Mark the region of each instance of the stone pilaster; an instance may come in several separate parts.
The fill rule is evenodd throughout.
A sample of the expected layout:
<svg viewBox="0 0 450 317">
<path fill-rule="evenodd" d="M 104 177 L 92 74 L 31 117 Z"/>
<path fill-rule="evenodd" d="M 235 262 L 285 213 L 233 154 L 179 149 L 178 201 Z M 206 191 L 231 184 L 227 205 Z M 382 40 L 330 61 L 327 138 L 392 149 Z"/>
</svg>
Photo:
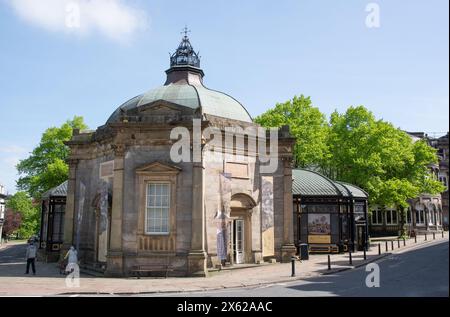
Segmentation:
<svg viewBox="0 0 450 317">
<path fill-rule="evenodd" d="M 194 163 L 193 170 L 193 195 L 192 218 L 191 247 L 188 257 L 188 274 L 192 276 L 207 276 L 207 255 L 205 249 L 205 221 L 204 202 L 204 169 L 202 163 Z"/>
<path fill-rule="evenodd" d="M 106 274 L 109 276 L 122 276 L 124 273 L 123 261 L 122 238 L 123 205 L 124 179 L 124 154 L 125 150 L 123 146 L 115 146 L 114 172 L 112 206 L 110 236 L 110 242 L 107 257 L 107 269 Z"/>
<path fill-rule="evenodd" d="M 60 256 L 63 257 L 73 244 L 74 222 L 75 209 L 76 189 L 76 173 L 78 164 L 78 160 L 68 160 L 69 168 L 69 175 L 67 193 L 66 201 L 66 205 L 64 223 L 64 240 Z"/>
<path fill-rule="evenodd" d="M 292 175 L 292 158 L 285 157 L 283 158 L 284 178 L 284 203 L 283 210 L 284 214 L 283 229 L 283 243 L 281 251 L 282 262 L 288 262 L 292 259 L 290 258 L 295 255 L 297 250 L 294 243 L 293 226 L 293 205 L 292 184 L 293 180 Z"/>
</svg>

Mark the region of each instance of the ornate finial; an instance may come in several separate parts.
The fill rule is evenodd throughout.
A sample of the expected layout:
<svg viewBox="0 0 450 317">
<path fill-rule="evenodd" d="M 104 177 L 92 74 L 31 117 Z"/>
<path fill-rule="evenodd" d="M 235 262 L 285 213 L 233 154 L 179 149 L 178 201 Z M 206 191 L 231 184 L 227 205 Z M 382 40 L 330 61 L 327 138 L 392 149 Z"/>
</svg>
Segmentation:
<svg viewBox="0 0 450 317">
<path fill-rule="evenodd" d="M 185 34 L 179 46 L 174 54 L 172 54 L 170 59 L 171 67 L 176 66 L 185 66 L 183 65 L 193 66 L 199 68 L 200 66 L 200 59 L 199 54 L 195 52 L 189 40 L 188 35 L 191 32 L 186 25 L 181 34 Z"/>
</svg>

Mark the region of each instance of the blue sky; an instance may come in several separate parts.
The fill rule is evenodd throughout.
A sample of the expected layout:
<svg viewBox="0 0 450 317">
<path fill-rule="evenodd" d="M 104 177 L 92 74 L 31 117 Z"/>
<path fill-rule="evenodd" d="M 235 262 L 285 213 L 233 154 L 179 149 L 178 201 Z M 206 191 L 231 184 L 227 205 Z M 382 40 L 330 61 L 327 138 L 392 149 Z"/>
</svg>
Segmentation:
<svg viewBox="0 0 450 317">
<path fill-rule="evenodd" d="M 449 96 L 449 2 L 445 0 L 398 0 L 394 1 L 330 0 L 241 1 L 227 0 L 164 1 L 76 0 L 0 0 L 0 181 L 13 193 L 17 176 L 14 166 L 29 153 L 38 142 L 43 131 L 50 126 L 58 126 L 75 115 L 82 115 L 91 129 L 105 123 L 110 114 L 125 101 L 164 82 L 169 62 L 169 53 L 175 50 L 181 38 L 180 31 L 187 24 L 192 31 L 190 38 L 195 49 L 200 51 L 207 86 L 230 94 L 242 102 L 253 116 L 260 114 L 278 102 L 283 102 L 301 94 L 311 96 L 315 105 L 328 115 L 335 110 L 344 111 L 350 105 L 365 105 L 378 116 L 405 130 L 443 132 L 448 130 Z M 380 8 L 380 28 L 368 28 L 366 6 L 375 2 Z M 78 3 L 80 28 L 67 28 L 67 16 L 75 12 L 69 4 Z"/>
</svg>

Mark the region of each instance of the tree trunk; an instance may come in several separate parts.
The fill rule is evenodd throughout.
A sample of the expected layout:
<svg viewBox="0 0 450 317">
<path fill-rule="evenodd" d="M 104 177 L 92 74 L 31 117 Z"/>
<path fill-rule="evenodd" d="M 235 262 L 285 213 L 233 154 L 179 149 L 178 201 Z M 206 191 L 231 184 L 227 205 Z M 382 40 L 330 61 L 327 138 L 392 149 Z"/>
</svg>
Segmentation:
<svg viewBox="0 0 450 317">
<path fill-rule="evenodd" d="M 406 235 L 406 230 L 405 226 L 406 220 L 406 213 L 405 211 L 406 209 L 402 207 L 401 206 L 398 210 L 398 211 L 400 218 L 400 229 L 399 236 L 401 237 L 405 237 Z"/>
</svg>

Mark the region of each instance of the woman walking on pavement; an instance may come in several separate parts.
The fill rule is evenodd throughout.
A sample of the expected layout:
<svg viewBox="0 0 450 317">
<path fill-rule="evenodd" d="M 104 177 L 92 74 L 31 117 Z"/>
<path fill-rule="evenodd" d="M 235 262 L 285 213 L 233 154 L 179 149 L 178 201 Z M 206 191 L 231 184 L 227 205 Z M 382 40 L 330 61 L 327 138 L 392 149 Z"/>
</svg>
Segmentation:
<svg viewBox="0 0 450 317">
<path fill-rule="evenodd" d="M 66 268 L 66 272 L 70 273 L 74 271 L 75 270 L 75 266 L 79 264 L 78 263 L 77 252 L 73 246 L 71 246 L 70 249 L 65 256 L 64 259 L 67 259 L 68 257 L 68 264 Z"/>
</svg>

